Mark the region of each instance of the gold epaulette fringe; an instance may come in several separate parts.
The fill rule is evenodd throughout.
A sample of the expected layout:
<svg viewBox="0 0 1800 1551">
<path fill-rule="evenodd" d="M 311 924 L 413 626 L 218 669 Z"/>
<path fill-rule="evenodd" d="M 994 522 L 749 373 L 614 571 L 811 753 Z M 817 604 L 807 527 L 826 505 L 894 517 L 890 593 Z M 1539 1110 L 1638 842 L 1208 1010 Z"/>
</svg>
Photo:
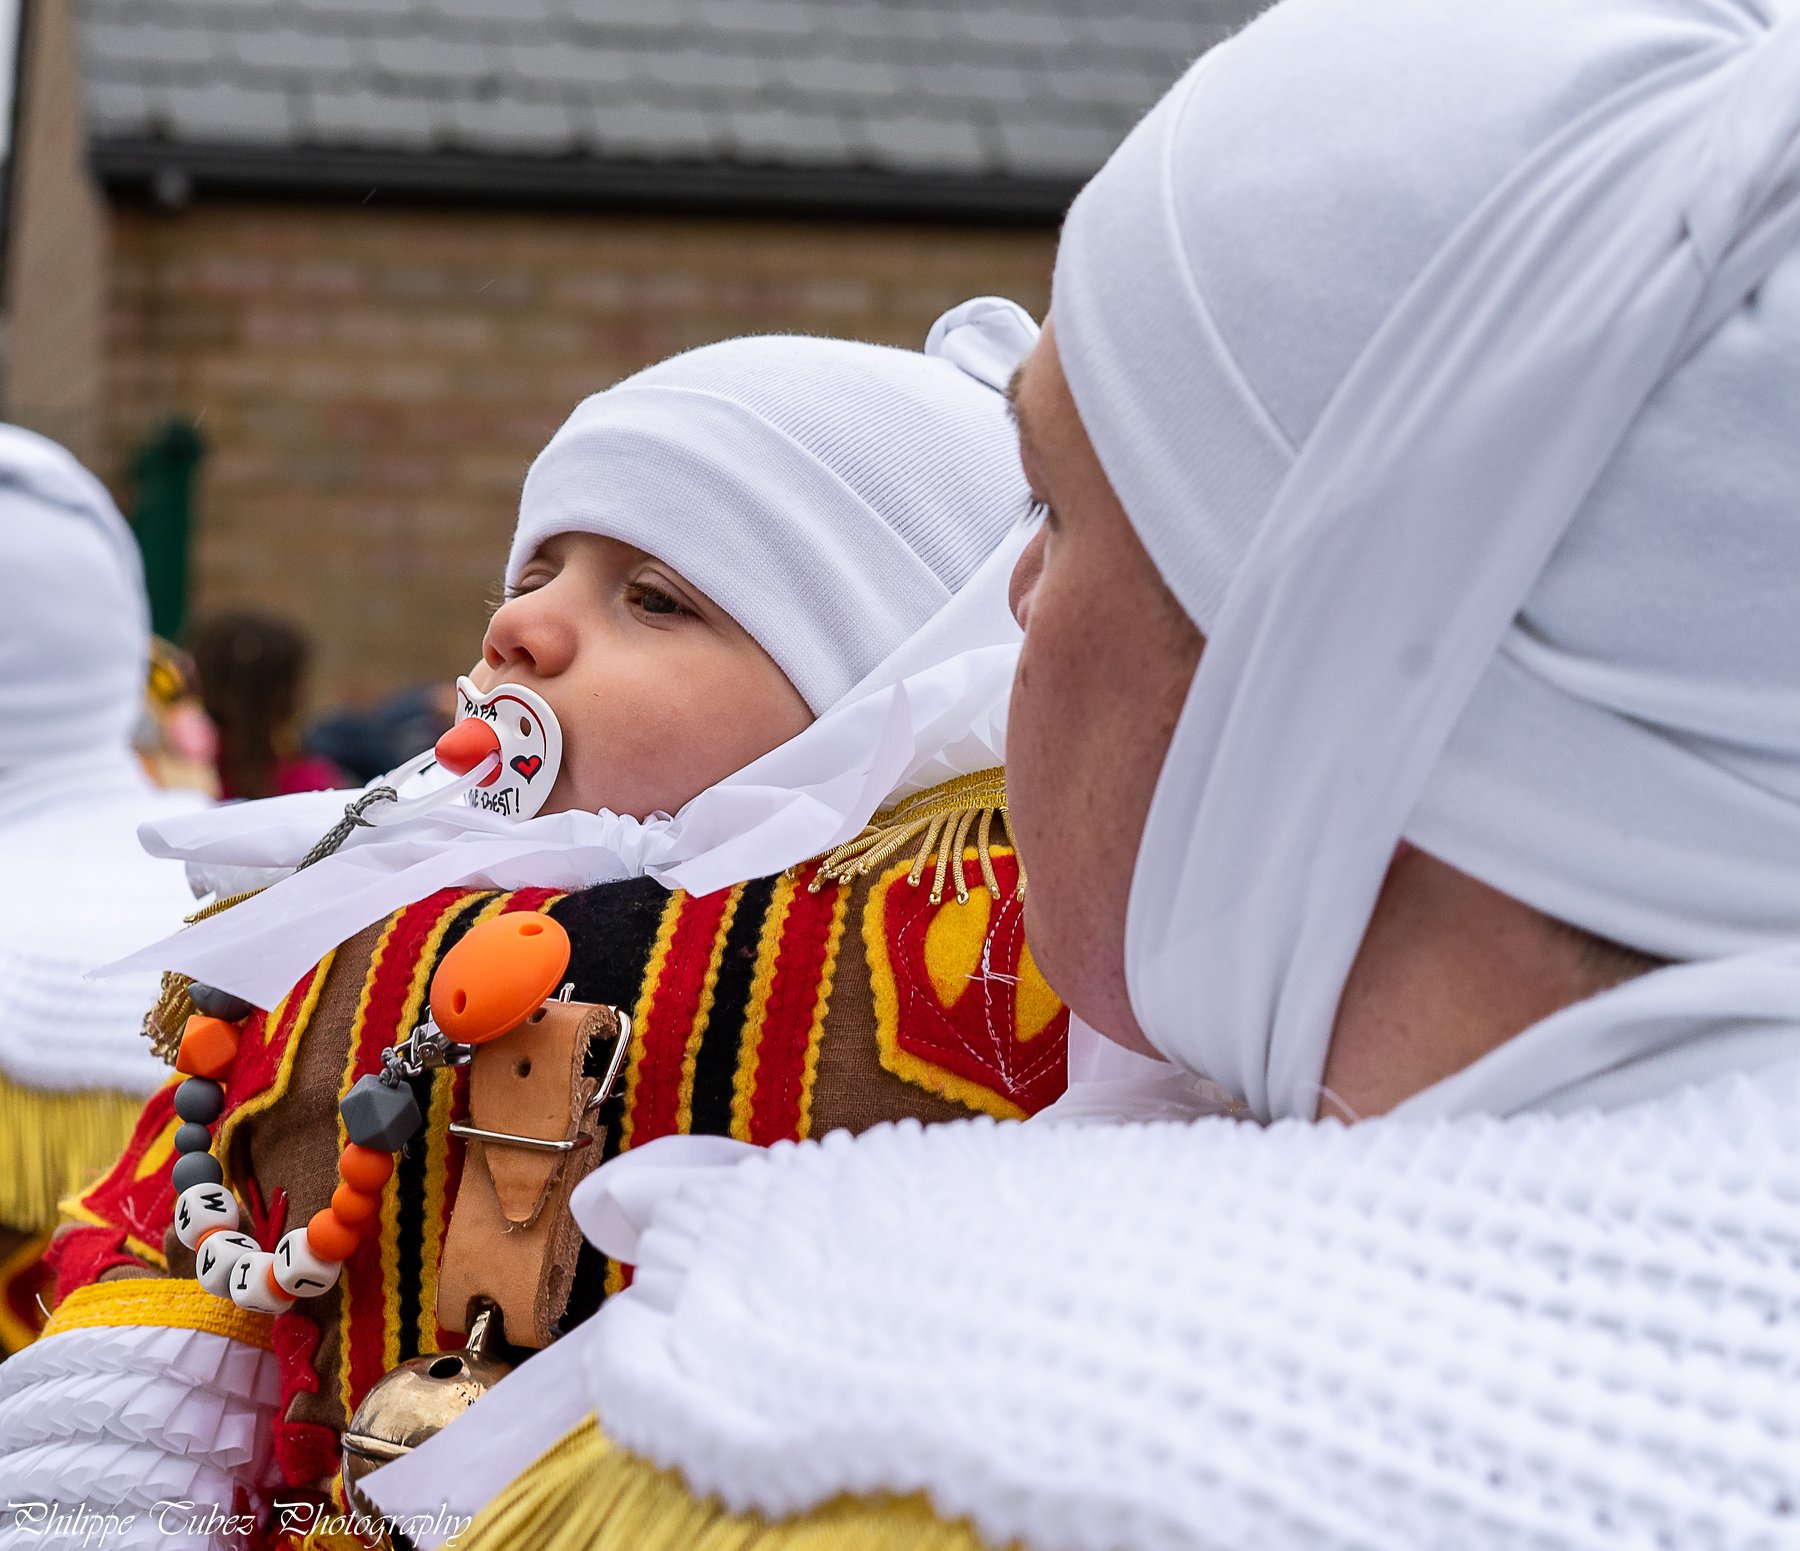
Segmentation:
<svg viewBox="0 0 1800 1551">
<path fill-rule="evenodd" d="M 734 1515 L 688 1491 L 679 1476 L 612 1448 L 591 1416 L 525 1470 L 451 1545 L 457 1551 L 981 1551 L 984 1544 L 967 1523 L 940 1520 L 922 1493 L 904 1497 L 840 1498 L 789 1520 L 772 1522 L 753 1514 Z"/>
<path fill-rule="evenodd" d="M 141 1031 L 149 1042 L 153 1055 L 173 1067 L 187 1019 L 198 1012 L 189 995 L 192 978 L 176 971 L 167 971 L 162 975 L 158 998 L 144 1019 Z M 245 891 L 212 902 L 184 918 L 184 925 L 191 925 L 227 910 L 261 892 L 259 888 Z"/>
<path fill-rule="evenodd" d="M 942 902 L 947 882 L 953 885 L 958 903 L 967 903 L 966 850 L 972 833 L 982 880 L 994 900 L 1000 900 L 1002 892 L 993 869 L 990 850 L 997 822 L 1007 845 L 1016 847 L 1009 825 L 1004 768 L 995 767 L 953 779 L 906 799 L 875 817 L 860 835 L 826 855 L 810 886 L 815 892 L 828 883 L 854 882 L 917 843 L 908 883 L 915 888 L 936 856 L 930 898 L 933 904 Z M 1022 863 L 1015 897 L 1023 898 L 1026 884 Z"/>
<path fill-rule="evenodd" d="M 27 1231 L 50 1227 L 57 1219 L 57 1204 L 64 1196 L 85 1188 L 120 1157 L 144 1104 L 143 1097 L 111 1090 L 62 1091 L 31 1088 L 0 1076 L 0 1223 Z"/>
</svg>

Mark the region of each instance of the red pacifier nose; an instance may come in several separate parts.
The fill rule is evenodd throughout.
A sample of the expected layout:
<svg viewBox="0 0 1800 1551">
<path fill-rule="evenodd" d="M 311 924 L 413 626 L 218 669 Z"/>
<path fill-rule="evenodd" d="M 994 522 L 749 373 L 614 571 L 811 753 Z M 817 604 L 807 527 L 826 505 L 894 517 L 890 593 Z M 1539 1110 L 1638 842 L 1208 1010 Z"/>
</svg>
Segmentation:
<svg viewBox="0 0 1800 1551">
<path fill-rule="evenodd" d="M 477 717 L 468 717 L 457 723 L 437 741 L 434 751 L 438 763 L 455 775 L 462 775 L 473 769 L 489 756 L 498 756 L 500 749 L 500 740 L 493 726 Z M 500 776 L 501 766 L 496 758 L 494 770 L 477 784 L 484 787 L 493 783 Z"/>
</svg>

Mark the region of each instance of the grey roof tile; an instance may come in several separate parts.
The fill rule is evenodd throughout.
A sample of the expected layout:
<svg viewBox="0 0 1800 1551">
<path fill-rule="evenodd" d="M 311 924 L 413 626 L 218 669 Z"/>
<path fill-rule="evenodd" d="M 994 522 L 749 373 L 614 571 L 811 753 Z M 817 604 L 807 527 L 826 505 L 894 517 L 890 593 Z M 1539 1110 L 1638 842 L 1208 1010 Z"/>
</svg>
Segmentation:
<svg viewBox="0 0 1800 1551">
<path fill-rule="evenodd" d="M 873 111 L 863 114 L 859 147 L 861 159 L 877 166 L 910 171 L 924 169 L 962 173 L 977 173 L 986 170 L 989 159 L 978 127 L 965 119 L 908 111 Z"/>
<path fill-rule="evenodd" d="M 178 139 L 260 145 L 293 140 L 297 120 L 288 94 L 280 89 L 254 90 L 221 81 L 202 85 L 170 85 L 162 95 L 170 134 Z"/>
<path fill-rule="evenodd" d="M 841 164 L 851 159 L 853 145 L 840 116 L 831 113 L 798 111 L 784 107 L 751 107 L 729 110 L 725 120 L 729 148 L 735 159 L 751 162 Z"/>
<path fill-rule="evenodd" d="M 859 57 L 846 52 L 823 54 L 797 50 L 782 55 L 774 61 L 776 74 L 791 89 L 803 97 L 827 96 L 858 101 L 887 98 L 900 90 L 904 80 L 909 85 L 914 72 L 903 62 L 897 67 L 876 57 Z"/>
<path fill-rule="evenodd" d="M 144 17 L 137 20 L 116 22 L 96 19 L 83 27 L 83 43 L 94 59 L 107 64 L 135 66 L 202 65 L 212 62 L 219 47 L 216 33 L 201 27 L 159 25 L 154 18 Z"/>
<path fill-rule="evenodd" d="M 453 140 L 460 148 L 506 154 L 563 154 L 572 150 L 576 142 L 574 125 L 568 107 L 559 101 L 503 98 L 490 101 L 461 99 L 451 103 L 449 115 Z"/>
<path fill-rule="evenodd" d="M 142 81 L 110 79 L 92 74 L 85 82 L 83 103 L 91 133 L 102 135 L 117 132 L 136 133 L 152 114 L 151 92 Z"/>
<path fill-rule="evenodd" d="M 550 87 L 594 90 L 621 85 L 633 79 L 638 61 L 628 51 L 600 47 L 585 41 L 560 40 L 512 44 L 503 55 L 505 72 L 511 82 Z"/>
<path fill-rule="evenodd" d="M 612 34 L 642 31 L 671 35 L 691 32 L 696 23 L 697 0 L 551 0 L 555 15 Z"/>
<path fill-rule="evenodd" d="M 1069 116 L 1003 115 L 997 123 L 1005 170 L 1029 176 L 1085 176 L 1097 168 L 1123 138 L 1122 127 L 1095 120 L 1086 120 Z"/>
<path fill-rule="evenodd" d="M 288 71 L 303 78 L 318 72 L 352 69 L 366 56 L 366 45 L 336 31 L 317 28 L 305 31 L 290 27 L 272 28 L 245 28 L 235 32 L 231 39 L 236 60 L 254 69 L 272 71 Z"/>
<path fill-rule="evenodd" d="M 748 53 L 736 54 L 700 47 L 686 47 L 676 50 L 648 53 L 645 57 L 647 72 L 652 81 L 665 85 L 698 89 L 723 96 L 755 91 L 779 80 L 780 67 L 776 57 Z"/>
<path fill-rule="evenodd" d="M 1260 9 L 1267 0 L 78 0 L 91 133 L 100 140 L 154 137 L 262 147 L 326 146 L 404 154 L 447 149 L 496 155 L 857 168 L 915 174 L 1078 178 L 1092 172 L 1123 133 L 1194 56 Z"/>
<path fill-rule="evenodd" d="M 898 6 L 878 0 L 844 0 L 825 9 L 823 25 L 846 36 L 879 44 L 940 39 L 953 35 L 957 31 L 953 11 L 934 7 Z"/>
<path fill-rule="evenodd" d="M 1073 20 L 1047 4 L 1029 7 L 971 6 L 955 13 L 958 28 L 963 35 L 976 41 L 1006 48 L 1065 45 L 1078 41 L 1080 30 Z"/>
<path fill-rule="evenodd" d="M 817 33 L 820 23 L 819 7 L 800 0 L 698 0 L 697 18 L 706 28 L 725 34 L 739 33 L 755 37 L 786 38 L 805 38 Z"/>
<path fill-rule="evenodd" d="M 729 142 L 713 111 L 702 108 L 686 108 L 617 96 L 603 97 L 574 107 L 581 142 L 600 157 L 685 160 L 717 157 Z"/>
<path fill-rule="evenodd" d="M 480 43 L 408 32 L 374 38 L 371 59 L 376 69 L 396 77 L 466 84 L 496 77 L 501 62 L 495 50 Z"/>
<path fill-rule="evenodd" d="M 444 117 L 442 100 L 425 94 L 412 95 L 375 90 L 365 85 L 344 89 L 321 88 L 308 93 L 301 101 L 302 118 L 312 140 L 325 144 L 378 145 L 386 149 L 425 150 L 436 144 Z"/>
</svg>

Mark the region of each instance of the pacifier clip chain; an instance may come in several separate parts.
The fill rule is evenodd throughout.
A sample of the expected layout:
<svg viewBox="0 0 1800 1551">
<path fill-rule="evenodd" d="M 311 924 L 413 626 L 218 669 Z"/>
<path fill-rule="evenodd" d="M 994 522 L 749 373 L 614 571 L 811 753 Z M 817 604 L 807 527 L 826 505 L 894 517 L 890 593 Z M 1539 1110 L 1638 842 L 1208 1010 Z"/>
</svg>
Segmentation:
<svg viewBox="0 0 1800 1551">
<path fill-rule="evenodd" d="M 431 982 L 428 1017 L 401 1041 L 382 1052 L 380 1071 L 361 1076 L 339 1105 L 348 1142 L 338 1160 L 339 1183 L 329 1203 L 300 1228 L 287 1231 L 271 1251 L 240 1230 L 241 1205 L 224 1184 L 224 1168 L 212 1152 L 212 1127 L 224 1111 L 225 1084 L 236 1057 L 243 1022 L 254 1010 L 246 1001 L 212 987 L 194 983 L 188 990 L 197 1012 L 187 1020 L 174 1065 L 185 1077 L 176 1090 L 175 1232 L 180 1242 L 196 1254 L 196 1279 L 209 1291 L 249 1310 L 281 1314 L 299 1299 L 330 1290 L 378 1214 L 380 1195 L 395 1169 L 395 1156 L 424 1124 L 409 1080 L 431 1069 L 468 1063 L 480 1046 L 505 1035 L 537 1015 L 563 983 L 571 952 L 567 931 L 546 915 L 520 912 L 482 921 L 446 954 Z"/>
</svg>

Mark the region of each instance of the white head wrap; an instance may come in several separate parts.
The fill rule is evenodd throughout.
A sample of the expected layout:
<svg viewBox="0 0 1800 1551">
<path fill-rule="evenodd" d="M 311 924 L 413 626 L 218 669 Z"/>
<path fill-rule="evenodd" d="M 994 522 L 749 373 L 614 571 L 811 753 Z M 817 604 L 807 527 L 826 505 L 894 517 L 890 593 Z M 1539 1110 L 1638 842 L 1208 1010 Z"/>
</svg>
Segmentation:
<svg viewBox="0 0 1800 1551">
<path fill-rule="evenodd" d="M 0 1077 L 36 1089 L 148 1093 L 168 1075 L 138 1035 L 138 1023 L 156 988 L 154 975 L 94 983 L 85 972 L 155 932 L 175 928 L 191 905 L 180 868 L 144 857 L 135 843 L 136 827 L 155 815 L 186 814 L 200 804 L 198 796 L 155 791 L 132 751 L 129 738 L 145 707 L 149 622 L 140 561 L 132 535 L 104 487 L 63 448 L 20 427 L 0 426 L 0 852 L 11 887 L 0 899 Z M 58 1191 L 74 1187 L 100 1159 L 82 1157 L 74 1134 L 59 1139 L 53 1156 L 20 1159 L 42 1139 L 25 1131 L 0 1144 L 0 1178 L 40 1181 L 48 1221 Z"/>
<path fill-rule="evenodd" d="M 149 641 L 149 620 L 140 559 L 133 538 L 105 488 L 62 447 L 18 426 L 0 426 L 0 621 L 0 770 L 62 759 L 73 754 L 124 748 L 143 710 Z"/>
<path fill-rule="evenodd" d="M 1127 977 L 1139 1022 L 1166 1055 L 1242 1094 L 1259 1115 L 1312 1114 L 1339 992 L 1399 837 L 1542 909 L 1662 956 L 1718 961 L 1664 971 L 1547 1020 L 1417 1106 L 1615 1103 L 1794 1046 L 1800 897 L 1800 642 L 1787 585 L 1799 556 L 1800 439 L 1790 422 L 1800 375 L 1800 24 L 1761 0 L 1372 0 L 1356 7 L 1288 0 L 1195 66 L 1076 201 L 1059 255 L 1054 311 L 1068 382 L 1104 467 L 1160 572 L 1209 639 L 1149 814 L 1128 917 Z"/>
<path fill-rule="evenodd" d="M 701 347 L 657 364 L 582 402 L 540 455 L 527 476 L 507 570 L 510 583 L 545 539 L 577 530 L 617 539 L 663 559 L 736 619 L 777 662 L 816 714 L 837 700 L 949 599 L 1022 514 L 1026 500 L 1004 402 L 979 376 L 990 315 L 1016 331 L 1031 327 L 1015 304 L 988 298 L 957 310 L 972 316 L 936 336 L 944 356 L 811 336 L 754 336 Z M 970 356 L 971 373 L 949 356 Z"/>
<path fill-rule="evenodd" d="M 796 512 L 867 534 L 891 521 L 910 535 L 903 558 L 877 541 L 877 551 L 943 599 L 916 627 L 863 645 L 807 634 L 805 624 L 775 620 L 760 595 L 738 609 L 729 575 L 715 578 L 691 509 L 646 483 L 640 494 L 666 520 L 686 524 L 673 544 L 637 536 L 609 501 L 606 531 L 659 554 L 757 633 L 800 645 L 802 671 L 836 675 L 867 658 L 861 681 L 800 735 L 694 798 L 673 817 L 564 812 L 516 822 L 471 808 L 435 806 L 432 794 L 375 807 L 341 851 L 258 896 L 109 966 L 175 968 L 268 1006 L 328 949 L 404 904 L 453 885 L 580 887 L 642 874 L 697 893 L 783 869 L 853 837 L 886 800 L 1000 762 L 1018 631 L 1006 604 L 1009 573 L 1026 536 L 1027 491 L 998 390 L 1037 337 L 1035 326 L 1015 305 L 986 298 L 954 310 L 934 337 L 946 360 L 818 340 L 781 341 L 828 365 L 811 377 L 780 374 L 763 402 L 844 468 L 837 495 L 822 499 L 824 464 L 781 454 L 812 505 L 759 509 L 770 548 L 800 541 Z M 215 888 L 248 887 L 292 866 L 342 813 L 344 794 L 306 794 L 232 806 L 196 820 L 146 826 L 141 837 L 154 854 L 184 859 Z M 693 496 L 701 457 L 722 457 L 678 428 L 689 406 L 705 424 L 742 414 L 738 443 L 776 435 L 770 421 L 731 406 L 756 395 L 747 376 L 723 399 L 721 368 L 708 391 L 630 392 L 655 410 L 625 441 L 624 470 L 641 454 L 666 457 Z M 835 581 L 817 569 L 816 556 L 794 552 L 807 583 L 763 577 L 795 613 L 814 608 L 813 587 L 849 593 L 870 587 L 877 569 L 836 547 L 851 576 Z M 956 456 L 864 422 L 871 413 L 903 414 L 915 437 L 936 434 L 962 446 Z M 745 498 L 776 498 L 779 485 L 735 484 L 721 471 L 722 486 Z M 930 494 L 913 500 L 904 489 L 916 464 L 934 481 Z M 923 406 L 932 391 L 959 407 L 948 417 Z M 974 506 L 959 519 L 952 466 Z M 828 435 L 832 406 L 855 421 Z M 941 581 L 914 554 L 915 547 L 953 580 Z M 982 535 L 973 563 L 964 558 L 971 530 Z M 964 336 L 965 322 L 984 336 L 977 351 Z M 568 531 L 571 502 L 556 525 L 536 532 Z M 967 377 L 944 362 L 962 351 Z M 980 430 L 959 436 L 950 421 Z M 836 595 L 818 610 L 831 619 Z M 518 539 L 516 555 L 540 540 Z M 989 422 L 1005 432 L 991 444 Z"/>
</svg>

